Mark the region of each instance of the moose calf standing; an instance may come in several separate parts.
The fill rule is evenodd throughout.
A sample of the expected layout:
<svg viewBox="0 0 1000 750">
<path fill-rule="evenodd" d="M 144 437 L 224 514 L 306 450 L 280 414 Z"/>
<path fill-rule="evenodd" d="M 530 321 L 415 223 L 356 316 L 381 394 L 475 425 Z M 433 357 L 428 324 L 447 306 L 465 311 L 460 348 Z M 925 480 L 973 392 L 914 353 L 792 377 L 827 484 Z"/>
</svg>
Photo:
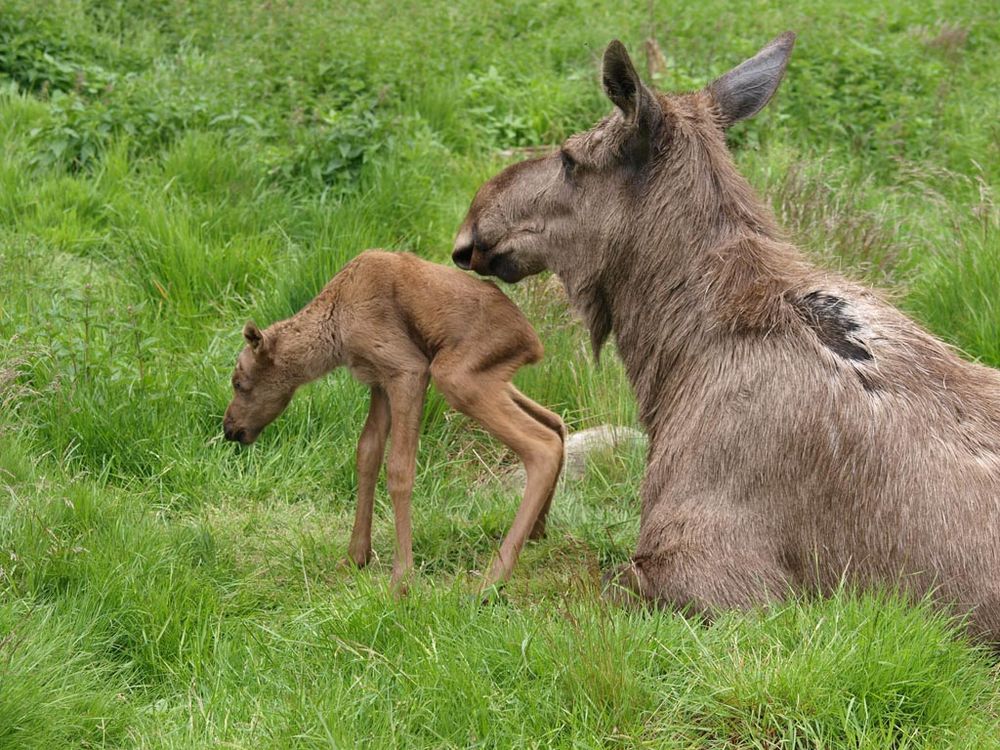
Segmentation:
<svg viewBox="0 0 1000 750">
<path fill-rule="evenodd" d="M 428 382 L 431 378 L 451 406 L 473 418 L 514 451 L 524 463 L 527 477 L 523 500 L 484 584 L 484 588 L 509 577 L 526 537 L 540 538 L 562 465 L 565 430 L 561 418 L 520 393 L 510 381 L 518 367 L 539 361 L 544 349 L 524 314 L 494 285 L 407 254 L 371 250 L 361 254 L 344 267 L 313 300 L 297 314 L 262 331 L 249 321 L 244 328 L 246 343 L 232 377 L 234 395 L 224 417 L 225 438 L 248 444 L 287 407 L 296 389 L 342 365 L 371 389 L 370 410 L 357 447 L 358 503 L 349 548 L 350 558 L 361 567 L 370 560 L 374 493 L 388 435 L 392 434 L 386 477 L 395 515 L 396 547 L 391 581 L 394 589 L 402 589 L 413 566 L 410 503 L 420 422 Z"/>
</svg>

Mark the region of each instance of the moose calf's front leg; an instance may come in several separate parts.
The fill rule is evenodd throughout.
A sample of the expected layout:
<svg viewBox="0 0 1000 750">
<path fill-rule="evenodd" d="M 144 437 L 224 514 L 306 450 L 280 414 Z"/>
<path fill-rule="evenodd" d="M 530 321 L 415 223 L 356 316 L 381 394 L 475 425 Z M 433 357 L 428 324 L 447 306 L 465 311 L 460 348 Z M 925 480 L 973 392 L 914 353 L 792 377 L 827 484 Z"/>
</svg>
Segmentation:
<svg viewBox="0 0 1000 750">
<path fill-rule="evenodd" d="M 371 533 L 374 499 L 378 476 L 384 456 L 385 445 L 390 425 L 389 403 L 385 391 L 376 386 L 371 389 L 371 398 L 368 416 L 358 442 L 356 463 L 358 479 L 358 495 L 355 519 L 348 549 L 349 558 L 360 568 L 368 563 L 371 555 Z"/>
<path fill-rule="evenodd" d="M 396 536 L 396 546 L 390 585 L 396 594 L 405 594 L 407 590 L 407 580 L 413 568 L 411 502 L 420 425 L 428 377 L 404 377 L 392 384 L 388 390 L 391 419 L 391 441 L 387 471 L 387 481 L 394 512 Z"/>
</svg>

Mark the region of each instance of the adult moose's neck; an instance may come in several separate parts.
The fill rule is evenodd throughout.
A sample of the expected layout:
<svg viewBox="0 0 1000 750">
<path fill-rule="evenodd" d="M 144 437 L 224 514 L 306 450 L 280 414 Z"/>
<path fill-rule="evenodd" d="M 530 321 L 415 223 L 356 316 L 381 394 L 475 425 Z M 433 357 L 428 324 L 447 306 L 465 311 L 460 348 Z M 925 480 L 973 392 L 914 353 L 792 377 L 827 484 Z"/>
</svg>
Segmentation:
<svg viewBox="0 0 1000 750">
<path fill-rule="evenodd" d="M 744 338 L 780 327 L 787 315 L 787 294 L 803 271 L 797 250 L 780 240 L 772 215 L 737 171 L 727 154 L 703 149 L 662 165 L 654 184 L 635 204 L 633 215 L 606 239 L 602 268 L 583 289 L 581 307 L 597 343 L 611 331 L 638 401 L 640 419 L 652 435 L 687 379 L 701 377 L 708 360 Z"/>
</svg>

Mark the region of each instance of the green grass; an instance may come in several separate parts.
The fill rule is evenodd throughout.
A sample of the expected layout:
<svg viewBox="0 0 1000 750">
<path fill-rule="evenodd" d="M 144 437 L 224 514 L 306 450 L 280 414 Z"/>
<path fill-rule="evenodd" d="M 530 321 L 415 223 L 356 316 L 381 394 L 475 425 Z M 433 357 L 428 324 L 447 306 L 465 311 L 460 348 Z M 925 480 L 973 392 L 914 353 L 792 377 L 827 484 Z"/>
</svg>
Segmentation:
<svg viewBox="0 0 1000 750">
<path fill-rule="evenodd" d="M 512 517 L 518 492 L 501 481 L 513 458 L 433 393 L 426 410 L 414 502 L 417 578 L 410 598 L 397 602 L 386 592 L 393 538 L 387 497 L 378 492 L 374 565 L 362 572 L 342 568 L 354 505 L 354 445 L 367 408 L 364 389 L 341 372 L 307 388 L 249 451 L 221 441 L 221 416 L 245 318 L 267 323 L 296 311 L 349 259 L 368 246 L 408 249 L 443 263 L 475 187 L 510 160 L 504 150 L 554 143 L 607 113 L 595 62 L 611 36 L 624 39 L 645 75 L 642 40 L 657 37 L 669 66 L 656 83 L 665 89 L 701 86 L 788 27 L 800 34 L 787 79 L 772 107 L 731 134 L 738 162 L 800 244 L 820 262 L 888 288 L 904 308 L 971 358 L 1000 367 L 1000 125 L 993 69 L 1000 46 L 1000 11 L 986 0 L 895 3 L 613 4 L 564 0 L 505 3 L 283 3 L 0 0 L 0 747 L 475 747 L 880 748 L 1000 747 L 1000 698 L 996 665 L 925 604 L 911 606 L 887 594 L 851 594 L 723 618 L 708 628 L 670 613 L 628 613 L 606 607 L 595 593 L 600 570 L 628 558 L 637 534 L 641 449 L 601 458 L 584 479 L 561 487 L 546 540 L 529 545 L 500 601 L 483 608 L 471 594 Z M 613 352 L 595 366 L 584 335 L 545 277 L 505 289 L 537 325 L 547 358 L 518 376 L 524 391 L 562 414 L 572 428 L 636 421 L 632 397 Z"/>
</svg>

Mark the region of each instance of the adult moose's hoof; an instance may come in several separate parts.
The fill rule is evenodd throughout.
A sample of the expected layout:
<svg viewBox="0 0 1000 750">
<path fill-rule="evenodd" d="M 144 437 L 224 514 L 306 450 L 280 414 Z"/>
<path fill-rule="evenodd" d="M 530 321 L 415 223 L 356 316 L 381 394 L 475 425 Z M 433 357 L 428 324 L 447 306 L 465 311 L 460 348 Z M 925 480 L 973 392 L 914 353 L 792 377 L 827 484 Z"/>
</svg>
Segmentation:
<svg viewBox="0 0 1000 750">
<path fill-rule="evenodd" d="M 617 606 L 636 608 L 647 604 L 647 599 L 643 596 L 642 575 L 635 563 L 631 561 L 618 567 L 604 572 L 602 576 L 602 598 L 607 601 Z"/>
</svg>

